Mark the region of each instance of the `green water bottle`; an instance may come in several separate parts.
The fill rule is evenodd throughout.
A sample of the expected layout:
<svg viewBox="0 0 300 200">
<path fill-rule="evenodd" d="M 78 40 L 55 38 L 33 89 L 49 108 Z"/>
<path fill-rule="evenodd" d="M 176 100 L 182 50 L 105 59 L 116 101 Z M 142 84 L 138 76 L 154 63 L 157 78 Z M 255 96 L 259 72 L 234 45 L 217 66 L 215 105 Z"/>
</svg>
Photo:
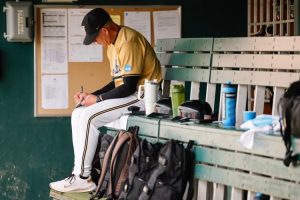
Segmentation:
<svg viewBox="0 0 300 200">
<path fill-rule="evenodd" d="M 185 100 L 185 93 L 184 86 L 181 84 L 175 84 L 171 85 L 171 99 L 172 105 L 173 117 L 179 116 L 178 115 L 178 108 Z"/>
</svg>

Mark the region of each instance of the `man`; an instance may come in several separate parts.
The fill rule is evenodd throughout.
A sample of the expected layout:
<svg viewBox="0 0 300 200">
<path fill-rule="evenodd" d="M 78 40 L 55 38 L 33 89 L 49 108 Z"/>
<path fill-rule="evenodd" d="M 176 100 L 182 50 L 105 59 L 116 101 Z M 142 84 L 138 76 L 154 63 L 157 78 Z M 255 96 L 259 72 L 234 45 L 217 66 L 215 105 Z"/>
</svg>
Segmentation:
<svg viewBox="0 0 300 200">
<path fill-rule="evenodd" d="M 94 156 L 98 140 L 98 128 L 119 118 L 128 107 L 133 105 L 138 106 L 144 109 L 144 102 L 137 99 L 136 91 L 139 85 L 144 84 L 145 79 L 151 80 L 156 79 L 161 82 L 161 67 L 153 49 L 147 40 L 138 32 L 128 27 L 120 26 L 113 22 L 108 13 L 103 8 L 96 8 L 87 13 L 82 21 L 82 25 L 85 29 L 86 35 L 83 44 L 88 45 L 94 42 L 107 48 L 107 53 L 110 63 L 111 74 L 114 80 L 102 88 L 92 93 L 81 92 L 77 92 L 74 96 L 75 101 L 83 106 L 77 108 L 73 111 L 71 119 L 72 131 L 72 137 L 74 152 L 74 166 L 72 174 L 65 179 L 56 182 L 50 183 L 50 187 L 55 190 L 62 192 L 87 192 L 95 189 L 95 183 L 91 181 L 90 176 L 92 165 L 92 160 Z"/>
</svg>

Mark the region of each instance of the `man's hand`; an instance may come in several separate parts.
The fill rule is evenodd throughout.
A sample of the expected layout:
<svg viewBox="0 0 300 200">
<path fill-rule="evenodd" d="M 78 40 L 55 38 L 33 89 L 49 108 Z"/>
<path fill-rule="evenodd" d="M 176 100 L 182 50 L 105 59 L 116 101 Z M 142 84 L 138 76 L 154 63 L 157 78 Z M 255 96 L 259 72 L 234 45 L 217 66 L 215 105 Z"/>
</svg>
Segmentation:
<svg viewBox="0 0 300 200">
<path fill-rule="evenodd" d="M 97 96 L 92 94 L 88 94 L 83 100 L 81 103 L 81 104 L 85 106 L 89 106 L 96 103 L 97 97 Z"/>
<path fill-rule="evenodd" d="M 83 101 L 89 94 L 84 92 L 78 92 L 74 95 L 74 99 L 76 103 L 77 104 Z"/>
<path fill-rule="evenodd" d="M 89 106 L 96 103 L 97 97 L 98 96 L 88 93 L 82 92 L 78 92 L 74 95 L 74 99 L 77 105 L 78 104 L 80 103 L 83 106 Z"/>
</svg>

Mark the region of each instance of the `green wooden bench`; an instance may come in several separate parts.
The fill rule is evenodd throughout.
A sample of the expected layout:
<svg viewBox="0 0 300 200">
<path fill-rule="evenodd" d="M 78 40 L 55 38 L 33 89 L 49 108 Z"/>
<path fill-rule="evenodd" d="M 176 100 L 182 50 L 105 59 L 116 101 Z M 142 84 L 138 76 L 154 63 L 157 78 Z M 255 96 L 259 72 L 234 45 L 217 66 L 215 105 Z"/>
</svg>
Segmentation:
<svg viewBox="0 0 300 200">
<path fill-rule="evenodd" d="M 280 97 L 291 82 L 299 80 L 300 58 L 300 37 L 265 37 L 261 38 L 198 38 L 164 39 L 157 41 L 157 54 L 163 66 L 164 76 L 163 95 L 168 97 L 172 81 L 180 81 L 184 83 L 190 83 L 190 99 L 198 99 L 204 91 L 205 100 L 213 107 L 221 105 L 213 111 L 221 116 L 222 106 L 219 102 L 217 86 L 223 87 L 224 83 L 230 81 L 238 86 L 236 121 L 238 125 L 242 122 L 242 114 L 245 109 L 253 110 L 260 114 L 264 113 L 264 105 L 272 103 L 270 107 L 272 114 L 277 114 L 277 105 Z M 195 169 L 195 192 L 194 199 L 202 200 L 211 199 L 215 200 L 232 199 L 254 199 L 255 193 L 259 192 L 269 195 L 271 200 L 284 199 L 300 199 L 300 169 L 292 166 L 286 168 L 282 162 L 285 152 L 285 148 L 281 137 L 276 135 L 256 134 L 253 149 L 246 149 L 238 144 L 238 140 L 243 131 L 238 128 L 225 129 L 217 123 L 206 125 L 197 124 L 186 125 L 173 122 L 169 119 L 155 119 L 142 116 L 133 116 L 128 119 L 127 127 L 136 125 L 140 127 L 140 136 L 151 141 L 164 141 L 171 138 L 186 142 L 191 139 L 196 142 L 195 149 L 196 156 Z M 89 194 L 61 194 L 51 190 L 50 196 L 57 199 L 88 199 Z M 295 151 L 300 151 L 300 140 L 294 139 Z M 199 87 L 205 85 L 204 89 Z"/>
<path fill-rule="evenodd" d="M 299 199 L 300 195 L 299 191 L 300 170 L 291 166 L 288 168 L 283 165 L 282 160 L 284 156 L 285 148 L 281 138 L 273 135 L 257 134 L 255 137 L 255 143 L 253 149 L 249 150 L 240 146 L 237 142 L 242 132 L 241 130 L 227 129 L 226 130 L 217 126 L 207 125 L 183 125 L 167 120 L 161 120 L 158 125 L 160 131 L 154 134 L 151 130 L 151 126 L 152 120 L 146 117 L 131 117 L 129 120 L 129 125 L 144 124 L 150 123 L 145 126 L 141 126 L 140 133 L 143 137 L 148 136 L 151 138 L 157 137 L 162 141 L 171 138 L 177 139 L 186 142 L 191 139 L 198 143 L 195 148 L 196 156 L 195 179 L 196 180 L 195 187 L 198 191 L 195 195 L 195 199 L 205 200 L 209 196 L 213 199 L 223 199 L 226 190 L 223 186 L 231 186 L 229 195 L 231 199 L 242 199 L 243 190 L 249 190 L 248 199 L 253 199 L 254 192 L 261 192 L 266 194 L 273 195 L 271 199 Z M 209 183 L 214 183 L 214 188 L 211 192 L 209 188 Z M 297 140 L 295 144 L 300 145 L 300 141 Z"/>
</svg>

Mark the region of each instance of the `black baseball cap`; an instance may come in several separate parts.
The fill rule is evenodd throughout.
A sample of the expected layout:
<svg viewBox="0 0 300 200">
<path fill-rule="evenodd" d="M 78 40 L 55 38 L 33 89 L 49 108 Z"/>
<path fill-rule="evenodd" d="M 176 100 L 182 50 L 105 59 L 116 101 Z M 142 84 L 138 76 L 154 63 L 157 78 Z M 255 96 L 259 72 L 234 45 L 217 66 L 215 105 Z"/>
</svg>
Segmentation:
<svg viewBox="0 0 300 200">
<path fill-rule="evenodd" d="M 96 37 L 97 36 L 100 29 L 107 23 L 110 18 L 109 14 L 103 9 L 101 8 L 95 8 L 87 13 L 84 17 L 81 24 L 85 29 L 86 35 L 83 42 L 84 45 L 88 45 L 94 42 Z"/>
</svg>

